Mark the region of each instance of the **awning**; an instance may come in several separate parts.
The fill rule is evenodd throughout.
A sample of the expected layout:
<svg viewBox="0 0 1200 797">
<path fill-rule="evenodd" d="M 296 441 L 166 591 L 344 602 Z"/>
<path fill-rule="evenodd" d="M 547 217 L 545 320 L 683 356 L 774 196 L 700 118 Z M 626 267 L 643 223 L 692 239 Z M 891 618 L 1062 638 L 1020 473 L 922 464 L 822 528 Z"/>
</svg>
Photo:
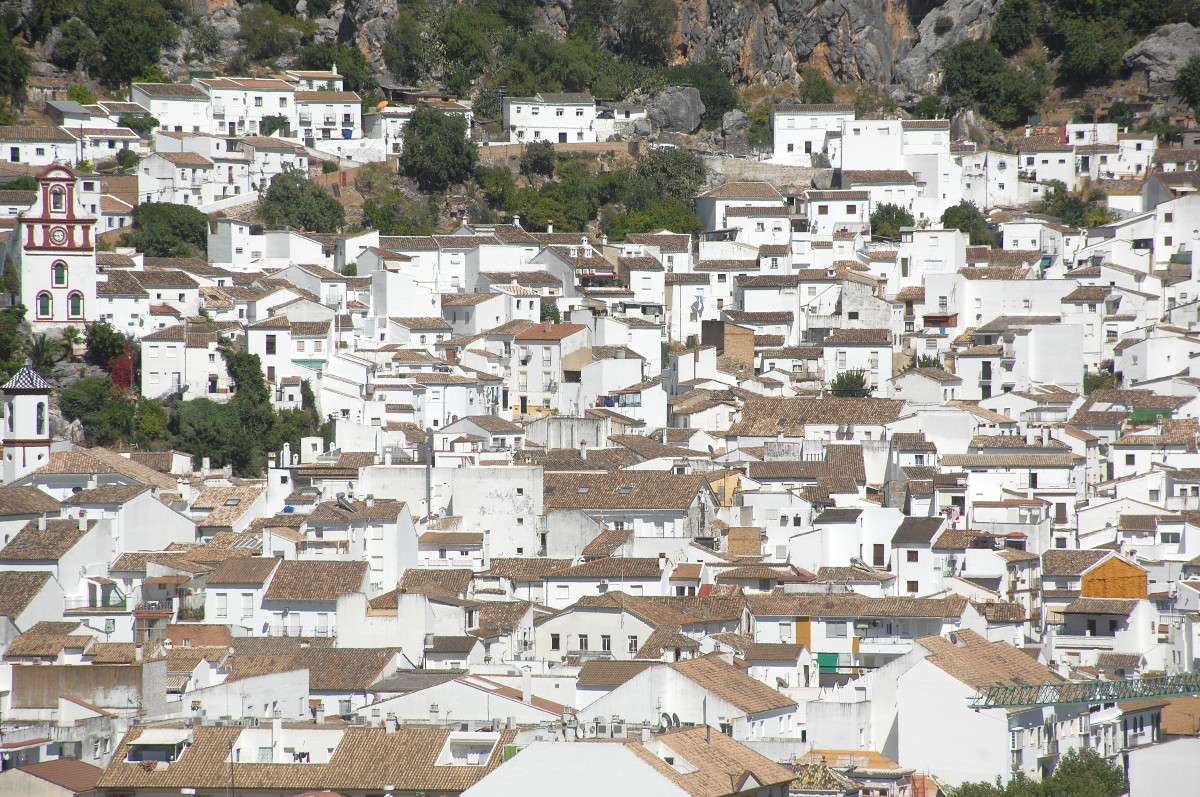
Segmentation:
<svg viewBox="0 0 1200 797">
<path fill-rule="evenodd" d="M 140 736 L 129 743 L 133 745 L 141 745 L 170 746 L 182 744 L 189 739 L 189 731 L 184 728 L 148 728 L 143 730 Z"/>
</svg>

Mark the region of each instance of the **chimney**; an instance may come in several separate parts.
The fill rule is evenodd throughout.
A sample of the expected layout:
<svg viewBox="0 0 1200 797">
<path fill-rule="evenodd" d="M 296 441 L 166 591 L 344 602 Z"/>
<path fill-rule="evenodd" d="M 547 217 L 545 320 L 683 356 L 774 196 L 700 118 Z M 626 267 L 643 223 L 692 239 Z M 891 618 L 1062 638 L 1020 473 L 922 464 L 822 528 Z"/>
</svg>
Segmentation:
<svg viewBox="0 0 1200 797">
<path fill-rule="evenodd" d="M 365 499 L 366 506 L 369 508 L 373 508 L 375 505 L 375 498 L 372 494 L 368 494 Z"/>
<path fill-rule="evenodd" d="M 522 668 L 522 702 L 527 705 L 530 705 L 532 701 L 532 673 L 529 667 Z"/>
<path fill-rule="evenodd" d="M 608 242 L 608 238 L 606 234 L 602 233 L 600 240 L 602 246 L 607 246 Z"/>
<path fill-rule="evenodd" d="M 87 509 L 81 509 L 78 518 L 78 530 L 82 532 L 87 530 Z"/>
<path fill-rule="evenodd" d="M 323 700 L 317 707 L 315 713 L 315 722 L 318 724 L 324 724 L 326 720 L 326 714 Z"/>
<path fill-rule="evenodd" d="M 490 569 L 490 530 L 485 530 L 483 533 L 483 542 L 481 554 L 482 558 L 482 567 L 485 572 Z"/>
<path fill-rule="evenodd" d="M 553 220 L 547 220 L 547 233 L 554 233 L 554 224 Z"/>
<path fill-rule="evenodd" d="M 205 475 L 207 474 L 211 467 L 211 461 L 210 457 L 202 457 L 201 467 L 202 465 L 202 474 Z"/>
<path fill-rule="evenodd" d="M 384 466 L 392 466 L 392 454 L 390 449 L 384 452 Z"/>
<path fill-rule="evenodd" d="M 521 218 L 519 214 L 514 214 L 512 218 L 512 224 L 514 227 L 521 228 Z"/>
<path fill-rule="evenodd" d="M 591 258 L 593 254 L 593 251 L 587 236 L 586 235 L 581 238 L 581 243 L 583 251 L 583 256 L 586 258 Z"/>
<path fill-rule="evenodd" d="M 552 330 L 552 322 L 547 321 L 543 323 L 543 332 L 549 334 Z"/>
<path fill-rule="evenodd" d="M 385 722 L 386 733 L 395 733 L 397 729 L 398 725 L 397 719 L 395 713 L 388 713 Z"/>
<path fill-rule="evenodd" d="M 660 552 L 658 555 L 658 564 L 660 571 L 665 570 L 667 566 L 667 558 L 665 552 Z"/>
<path fill-rule="evenodd" d="M 272 760 L 276 763 L 285 763 L 283 757 L 282 718 L 272 718 L 271 726 Z"/>
<path fill-rule="evenodd" d="M 45 531 L 47 528 L 47 518 L 44 514 L 39 517 L 37 523 L 37 527 L 39 531 Z"/>
</svg>

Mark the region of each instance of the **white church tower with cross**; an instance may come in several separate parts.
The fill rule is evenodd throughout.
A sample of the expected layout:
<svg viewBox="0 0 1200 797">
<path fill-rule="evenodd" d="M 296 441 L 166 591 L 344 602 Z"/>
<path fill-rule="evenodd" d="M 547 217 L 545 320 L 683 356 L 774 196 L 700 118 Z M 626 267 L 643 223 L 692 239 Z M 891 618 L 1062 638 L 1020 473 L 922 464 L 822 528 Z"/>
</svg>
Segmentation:
<svg viewBox="0 0 1200 797">
<path fill-rule="evenodd" d="M 48 464 L 51 442 L 49 414 L 50 385 L 35 371 L 26 365 L 1 387 L 4 406 L 3 435 L 3 482 L 9 484 Z"/>
</svg>

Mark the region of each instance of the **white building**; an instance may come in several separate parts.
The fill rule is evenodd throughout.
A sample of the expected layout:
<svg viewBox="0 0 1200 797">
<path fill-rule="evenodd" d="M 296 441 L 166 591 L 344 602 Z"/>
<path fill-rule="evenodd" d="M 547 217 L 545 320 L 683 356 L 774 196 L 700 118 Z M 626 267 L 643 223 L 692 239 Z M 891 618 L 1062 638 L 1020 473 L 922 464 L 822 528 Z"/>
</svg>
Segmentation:
<svg viewBox="0 0 1200 797">
<path fill-rule="evenodd" d="M 503 124 L 511 142 L 549 141 L 556 143 L 580 143 L 596 141 L 596 104 L 591 95 L 586 93 L 540 93 L 530 97 L 506 97 L 503 102 Z"/>
</svg>

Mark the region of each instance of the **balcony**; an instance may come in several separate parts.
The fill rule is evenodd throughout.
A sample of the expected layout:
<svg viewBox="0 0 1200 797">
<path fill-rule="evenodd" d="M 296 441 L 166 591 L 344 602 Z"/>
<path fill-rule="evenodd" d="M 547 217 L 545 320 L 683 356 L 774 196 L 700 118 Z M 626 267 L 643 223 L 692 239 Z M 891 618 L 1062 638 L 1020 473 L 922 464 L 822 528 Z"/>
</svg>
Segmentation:
<svg viewBox="0 0 1200 797">
<path fill-rule="evenodd" d="M 212 106 L 212 113 L 214 118 L 224 118 L 226 114 L 224 104 L 218 103 L 214 103 Z"/>
<path fill-rule="evenodd" d="M 136 617 L 169 618 L 174 616 L 174 612 L 173 601 L 147 601 L 139 604 L 134 608 L 133 613 Z"/>
<path fill-rule="evenodd" d="M 1055 648 L 1064 648 L 1094 650 L 1113 650 L 1115 646 L 1115 637 L 1080 635 L 1057 634 L 1053 637 Z"/>
<path fill-rule="evenodd" d="M 299 114 L 298 118 L 300 126 L 310 126 L 312 121 L 312 114 L 303 112 Z"/>
<path fill-rule="evenodd" d="M 66 613 L 123 613 L 129 610 L 129 599 L 122 597 L 113 597 L 103 600 L 91 597 L 83 598 L 65 598 L 64 607 Z"/>
</svg>

